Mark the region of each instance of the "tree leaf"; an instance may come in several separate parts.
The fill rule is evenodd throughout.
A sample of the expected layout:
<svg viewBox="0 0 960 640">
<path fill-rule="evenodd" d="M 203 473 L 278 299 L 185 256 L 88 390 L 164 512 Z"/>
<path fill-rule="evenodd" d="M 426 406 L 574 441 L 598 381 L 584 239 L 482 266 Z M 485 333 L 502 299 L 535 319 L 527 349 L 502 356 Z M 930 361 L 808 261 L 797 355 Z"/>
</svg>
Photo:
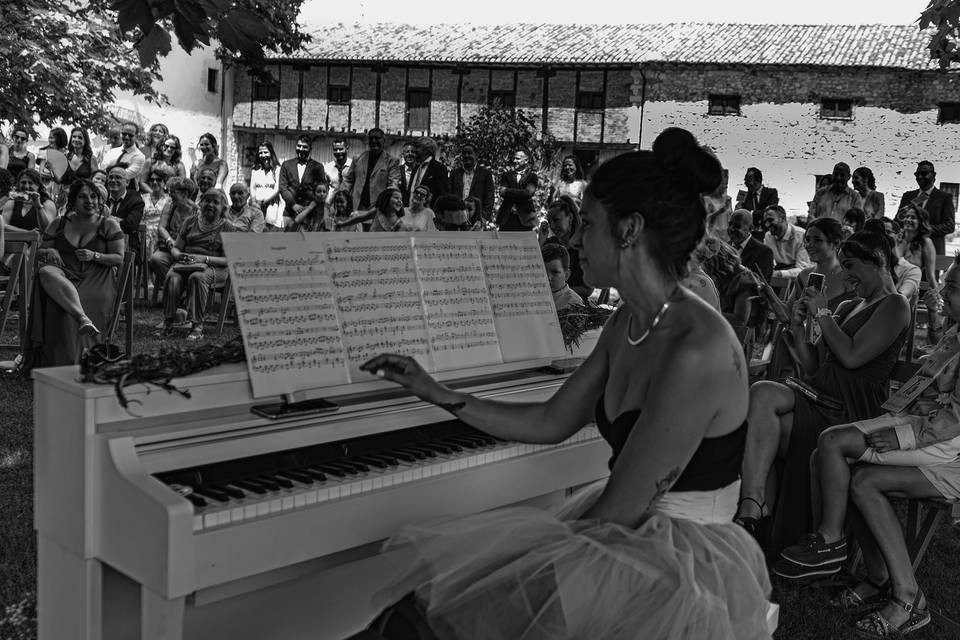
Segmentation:
<svg viewBox="0 0 960 640">
<path fill-rule="evenodd" d="M 178 13 L 173 16 L 173 24 L 177 39 L 180 45 L 189 55 L 196 46 L 196 40 L 194 30 L 194 26 L 180 14 Z"/>
<path fill-rule="evenodd" d="M 111 5 L 118 13 L 118 25 L 121 31 L 125 33 L 131 31 L 138 25 L 145 34 L 149 31 L 154 22 L 154 18 L 149 3 L 145 0 L 112 0 Z"/>
<path fill-rule="evenodd" d="M 158 55 L 163 56 L 167 55 L 171 49 L 171 40 L 169 32 L 165 29 L 158 25 L 154 25 L 147 35 L 142 38 L 138 43 L 137 48 L 140 60 L 142 66 L 147 67 L 152 66 L 156 62 Z"/>
</svg>

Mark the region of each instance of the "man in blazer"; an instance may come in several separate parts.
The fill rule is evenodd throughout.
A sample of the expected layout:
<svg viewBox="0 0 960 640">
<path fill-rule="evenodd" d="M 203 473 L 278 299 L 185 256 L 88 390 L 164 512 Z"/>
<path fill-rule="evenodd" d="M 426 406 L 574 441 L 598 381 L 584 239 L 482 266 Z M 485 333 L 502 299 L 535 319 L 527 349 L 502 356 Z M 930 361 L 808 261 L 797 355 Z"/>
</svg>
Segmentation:
<svg viewBox="0 0 960 640">
<path fill-rule="evenodd" d="M 772 277 L 774 266 L 774 256 L 771 248 L 755 239 L 752 235 L 753 213 L 745 209 L 737 209 L 731 215 L 727 231 L 731 246 L 739 252 L 742 265 L 761 275 L 768 283 Z"/>
<path fill-rule="evenodd" d="M 385 135 L 382 129 L 375 128 L 368 131 L 368 150 L 356 158 L 345 175 L 340 189 L 350 191 L 357 210 L 368 210 L 373 206 L 381 192 L 388 188 L 399 188 L 400 178 L 400 166 L 398 160 L 385 151 Z"/>
<path fill-rule="evenodd" d="M 744 184 L 748 190 L 738 192 L 736 208 L 752 212 L 752 233 L 755 239 L 761 242 L 765 233 L 762 223 L 763 213 L 769 206 L 779 204 L 779 199 L 777 189 L 763 186 L 763 178 L 761 170 L 755 167 L 749 167 L 746 172 L 744 179 Z"/>
<path fill-rule="evenodd" d="M 137 252 L 140 250 L 139 235 L 139 227 L 144 213 L 145 203 L 135 189 L 128 189 L 127 166 L 121 163 L 108 168 L 106 183 L 108 196 L 105 204 L 110 216 L 117 219 L 121 229 L 127 236 L 127 249 Z"/>
<path fill-rule="evenodd" d="M 314 201 L 314 186 L 320 182 L 327 182 L 326 172 L 322 164 L 310 158 L 312 143 L 311 137 L 301 134 L 296 141 L 296 157 L 281 163 L 279 179 L 279 187 L 280 195 L 285 203 L 284 220 L 285 224 L 292 224 L 293 219 L 308 205 Z"/>
<path fill-rule="evenodd" d="M 528 170 L 529 161 L 528 156 L 522 149 L 514 152 L 513 161 L 514 170 L 505 172 L 500 177 L 500 185 L 501 205 L 497 214 L 497 224 L 500 230 L 507 231 L 520 231 L 531 230 L 537 225 L 537 209 L 534 200 L 534 195 L 539 185 L 539 179 L 536 173 Z"/>
<path fill-rule="evenodd" d="M 931 230 L 931 236 L 937 255 L 945 255 L 945 236 L 955 232 L 955 213 L 952 195 L 938 189 L 934 186 L 936 174 L 933 164 L 928 161 L 923 161 L 918 164 L 915 176 L 919 189 L 903 194 L 898 210 L 909 204 L 914 203 L 928 211 Z"/>
<path fill-rule="evenodd" d="M 491 171 L 477 164 L 476 151 L 472 144 L 468 143 L 461 146 L 460 160 L 462 166 L 453 170 L 450 175 L 450 187 L 451 193 L 465 200 L 472 197 L 477 198 L 480 203 L 480 214 L 485 221 L 489 221 L 493 218 L 494 198 L 494 183 Z"/>
<path fill-rule="evenodd" d="M 438 151 L 438 144 L 431 138 L 424 136 L 417 140 L 414 148 L 415 156 L 418 166 L 410 179 L 410 194 L 420 186 L 426 186 L 430 191 L 432 199 L 430 205 L 439 197 L 450 193 L 449 173 L 446 166 L 441 162 L 435 159 Z"/>
</svg>

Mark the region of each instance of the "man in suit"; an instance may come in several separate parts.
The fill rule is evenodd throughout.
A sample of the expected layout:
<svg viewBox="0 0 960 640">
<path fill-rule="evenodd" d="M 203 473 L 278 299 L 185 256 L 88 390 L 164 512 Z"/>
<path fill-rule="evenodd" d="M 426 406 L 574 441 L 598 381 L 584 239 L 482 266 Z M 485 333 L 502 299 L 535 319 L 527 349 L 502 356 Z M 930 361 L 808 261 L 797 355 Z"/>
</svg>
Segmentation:
<svg viewBox="0 0 960 640">
<path fill-rule="evenodd" d="M 747 191 L 739 191 L 737 197 L 737 208 L 752 212 L 752 233 L 755 239 L 761 242 L 765 232 L 762 227 L 762 221 L 763 213 L 769 206 L 779 204 L 779 199 L 777 189 L 763 186 L 763 178 L 761 170 L 755 167 L 749 167 L 746 172 L 743 183 L 747 187 Z"/>
<path fill-rule="evenodd" d="M 403 144 L 402 151 L 402 163 L 400 167 L 400 188 L 403 199 L 404 206 L 407 207 L 410 203 L 411 192 L 410 185 L 418 166 L 416 159 L 415 144 L 413 141 L 408 141 Z"/>
<path fill-rule="evenodd" d="M 106 183 L 108 197 L 105 205 L 110 216 L 117 219 L 122 231 L 127 235 L 127 249 L 137 252 L 140 250 L 139 233 L 139 227 L 142 220 L 145 204 L 138 192 L 134 189 L 127 189 L 129 183 L 128 174 L 129 167 L 123 164 L 116 164 L 108 168 Z"/>
<path fill-rule="evenodd" d="M 898 210 L 909 204 L 914 203 L 928 211 L 931 230 L 931 236 L 937 255 L 945 255 L 945 236 L 955 232 L 955 213 L 953 199 L 951 195 L 934 187 L 936 174 L 933 164 L 928 161 L 923 161 L 918 164 L 915 176 L 919 189 L 903 194 Z"/>
<path fill-rule="evenodd" d="M 451 193 L 465 200 L 472 197 L 477 198 L 480 203 L 480 214 L 485 221 L 489 221 L 493 218 L 494 198 L 494 184 L 492 172 L 477 164 L 476 151 L 474 145 L 467 143 L 462 145 L 460 154 L 461 166 L 452 171 L 450 177 L 450 187 Z"/>
<path fill-rule="evenodd" d="M 737 209 L 731 215 L 727 231 L 731 246 L 739 253 L 741 262 L 746 267 L 761 275 L 768 283 L 772 277 L 774 266 L 774 258 L 772 249 L 756 239 L 752 236 L 753 213 L 745 209 Z"/>
<path fill-rule="evenodd" d="M 327 181 L 326 175 L 323 165 L 310 157 L 312 145 L 312 139 L 306 135 L 300 135 L 297 140 L 295 149 L 296 157 L 282 163 L 279 178 L 279 187 L 280 195 L 285 203 L 284 222 L 285 226 L 293 225 L 293 219 L 307 206 L 314 201 L 314 186 L 318 183 Z"/>
<path fill-rule="evenodd" d="M 537 225 L 537 208 L 534 202 L 534 195 L 539 185 L 539 179 L 536 173 L 529 170 L 529 158 L 525 151 L 517 150 L 513 157 L 514 170 L 505 172 L 500 177 L 500 185 L 501 205 L 497 214 L 497 224 L 500 230 L 507 231 L 522 231 L 531 230 Z"/>
<path fill-rule="evenodd" d="M 449 174 L 446 166 L 441 162 L 435 159 L 438 151 L 438 144 L 431 138 L 424 136 L 417 140 L 414 148 L 415 156 L 418 166 L 411 179 L 410 184 L 411 194 L 418 186 L 426 186 L 432 195 L 431 207 L 438 197 L 450 193 Z"/>
<path fill-rule="evenodd" d="M 354 205 L 358 210 L 366 210 L 371 208 L 382 191 L 388 188 L 399 188 L 400 178 L 400 167 L 397 159 L 385 152 L 385 135 L 382 129 L 375 128 L 368 131 L 368 151 L 355 158 L 353 163 L 346 173 L 341 188 L 351 192 Z"/>
</svg>

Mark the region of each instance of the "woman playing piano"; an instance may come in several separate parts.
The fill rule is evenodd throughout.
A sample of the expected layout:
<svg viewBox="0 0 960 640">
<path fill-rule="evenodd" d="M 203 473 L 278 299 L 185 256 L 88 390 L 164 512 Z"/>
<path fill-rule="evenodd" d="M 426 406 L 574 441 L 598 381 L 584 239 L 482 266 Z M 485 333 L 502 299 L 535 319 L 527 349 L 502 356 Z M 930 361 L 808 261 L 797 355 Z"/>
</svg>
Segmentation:
<svg viewBox="0 0 960 640">
<path fill-rule="evenodd" d="M 411 357 L 379 355 L 363 365 L 363 369 L 404 386 L 419 397 L 444 408 L 464 422 L 507 441 L 559 443 L 593 420 L 612 447 L 610 478 L 579 491 L 556 515 L 528 507 L 513 507 L 403 529 L 387 545 L 411 545 L 419 562 L 388 593 L 394 604 L 362 637 L 394 638 L 411 629 L 420 629 L 425 637 L 507 639 L 610 638 L 701 638 L 741 640 L 769 637 L 766 616 L 770 586 L 761 550 L 746 531 L 732 523 L 737 503 L 748 403 L 748 374 L 742 350 L 733 331 L 721 315 L 678 283 L 706 226 L 700 193 L 712 191 L 722 179 L 719 162 L 682 129 L 666 129 L 650 150 L 623 154 L 600 166 L 586 190 L 581 211 L 582 225 L 570 242 L 578 250 L 585 281 L 593 287 L 616 287 L 625 304 L 609 319 L 593 352 L 549 401 L 514 405 L 478 398 L 449 389 L 430 378 Z"/>
</svg>

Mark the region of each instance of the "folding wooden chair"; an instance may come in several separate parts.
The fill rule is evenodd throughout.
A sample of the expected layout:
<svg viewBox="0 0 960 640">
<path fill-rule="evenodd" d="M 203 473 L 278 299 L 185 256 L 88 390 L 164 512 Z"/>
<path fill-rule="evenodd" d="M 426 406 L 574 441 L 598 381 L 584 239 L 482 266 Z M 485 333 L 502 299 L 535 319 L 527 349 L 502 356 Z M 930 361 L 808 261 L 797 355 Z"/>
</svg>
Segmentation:
<svg viewBox="0 0 960 640">
<path fill-rule="evenodd" d="M 104 337 L 107 342 L 111 341 L 117 329 L 122 310 L 125 316 L 124 320 L 125 324 L 125 352 L 129 357 L 133 353 L 133 326 L 135 287 L 134 276 L 137 253 L 129 250 L 124 253 L 124 258 L 118 272 L 117 290 L 108 327 Z"/>
<path fill-rule="evenodd" d="M 230 276 L 228 274 L 225 280 L 222 284 L 212 286 L 210 292 L 207 311 L 209 311 L 212 306 L 214 294 L 217 294 L 219 301 L 218 311 L 216 320 L 204 320 L 204 324 L 214 324 L 216 327 L 216 334 L 218 338 L 222 336 L 223 330 L 226 323 L 228 314 L 231 307 L 235 307 Z"/>
<path fill-rule="evenodd" d="M 5 330 L 13 308 L 15 299 L 19 296 L 17 307 L 18 315 L 18 339 L 16 343 L 3 343 L 0 347 L 24 350 L 29 317 L 30 288 L 35 270 L 40 237 L 37 231 L 5 231 L 4 255 L 12 256 L 9 266 L 10 270 L 9 275 L 0 276 L 0 290 L 2 290 L 2 302 L 0 302 L 0 333 Z"/>
<path fill-rule="evenodd" d="M 136 297 L 143 300 L 148 300 L 149 296 L 149 284 L 151 276 L 148 262 L 150 257 L 147 252 L 146 231 L 146 226 L 142 223 L 138 229 L 139 247 L 135 267 L 135 287 Z"/>
</svg>

